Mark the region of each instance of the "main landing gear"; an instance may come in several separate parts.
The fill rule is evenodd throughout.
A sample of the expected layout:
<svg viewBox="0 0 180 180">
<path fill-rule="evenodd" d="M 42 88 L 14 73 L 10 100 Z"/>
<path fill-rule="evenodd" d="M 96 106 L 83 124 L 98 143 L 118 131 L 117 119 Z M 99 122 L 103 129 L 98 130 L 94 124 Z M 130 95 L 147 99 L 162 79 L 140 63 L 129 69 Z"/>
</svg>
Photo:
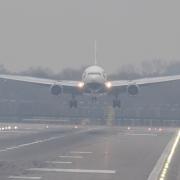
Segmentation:
<svg viewBox="0 0 180 180">
<path fill-rule="evenodd" d="M 74 96 L 72 96 L 72 100 L 70 100 L 69 104 L 70 108 L 77 108 L 78 104 L 77 101 Z"/>
<path fill-rule="evenodd" d="M 121 106 L 121 101 L 117 98 L 113 100 L 113 108 L 117 108 L 116 107 L 120 108 Z"/>
</svg>

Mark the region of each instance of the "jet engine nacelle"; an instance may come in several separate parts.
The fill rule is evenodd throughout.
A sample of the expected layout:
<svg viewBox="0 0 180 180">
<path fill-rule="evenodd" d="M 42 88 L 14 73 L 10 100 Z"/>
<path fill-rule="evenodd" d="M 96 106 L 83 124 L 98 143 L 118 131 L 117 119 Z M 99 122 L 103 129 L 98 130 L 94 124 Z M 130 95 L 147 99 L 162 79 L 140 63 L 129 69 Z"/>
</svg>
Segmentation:
<svg viewBox="0 0 180 180">
<path fill-rule="evenodd" d="M 50 90 L 52 95 L 58 96 L 59 95 L 62 93 L 63 89 L 60 85 L 55 84 L 53 85 L 52 85 Z"/>
<path fill-rule="evenodd" d="M 138 94 L 139 92 L 139 86 L 135 84 L 130 84 L 129 86 L 128 84 L 127 91 L 129 95 L 133 95 L 133 96 Z"/>
</svg>

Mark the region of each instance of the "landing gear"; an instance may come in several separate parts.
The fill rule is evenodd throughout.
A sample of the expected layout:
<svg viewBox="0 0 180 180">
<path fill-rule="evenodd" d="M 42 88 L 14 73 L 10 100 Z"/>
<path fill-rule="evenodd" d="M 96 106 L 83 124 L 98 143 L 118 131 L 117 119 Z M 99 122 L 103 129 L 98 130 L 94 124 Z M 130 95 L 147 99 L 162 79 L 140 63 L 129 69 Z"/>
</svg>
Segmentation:
<svg viewBox="0 0 180 180">
<path fill-rule="evenodd" d="M 96 96 L 92 96 L 92 103 L 96 103 L 97 101 L 97 97 Z"/>
<path fill-rule="evenodd" d="M 72 93 L 72 100 L 70 100 L 69 104 L 70 108 L 74 108 L 72 107 L 77 108 L 78 105 L 77 100 L 76 100 L 74 95 Z"/>
<path fill-rule="evenodd" d="M 113 102 L 113 108 L 117 108 L 116 107 L 120 108 L 121 106 L 121 101 L 118 99 L 114 99 Z"/>
<path fill-rule="evenodd" d="M 77 100 L 73 99 L 69 102 L 69 104 L 70 108 L 74 108 L 72 107 L 77 108 L 78 102 L 77 104 Z"/>
</svg>

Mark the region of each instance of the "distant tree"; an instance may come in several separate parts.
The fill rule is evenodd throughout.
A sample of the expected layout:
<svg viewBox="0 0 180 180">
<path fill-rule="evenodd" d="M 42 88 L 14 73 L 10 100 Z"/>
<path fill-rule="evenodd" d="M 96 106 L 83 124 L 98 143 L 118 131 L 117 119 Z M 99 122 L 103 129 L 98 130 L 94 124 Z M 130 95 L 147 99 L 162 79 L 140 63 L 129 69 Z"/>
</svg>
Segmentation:
<svg viewBox="0 0 180 180">
<path fill-rule="evenodd" d="M 0 67 L 0 74 L 5 74 L 9 73 L 5 66 L 1 64 Z"/>
<path fill-rule="evenodd" d="M 80 80 L 82 78 L 82 74 L 85 68 L 86 67 L 81 67 L 80 69 L 76 69 L 68 68 L 65 69 L 57 75 L 55 75 L 60 77 L 60 79 L 75 80 Z"/>
<path fill-rule="evenodd" d="M 166 70 L 166 72 L 165 73 L 169 75 L 175 75 L 180 74 L 180 62 L 178 61 L 172 61 L 174 62 L 170 62 L 167 67 Z"/>
<path fill-rule="evenodd" d="M 141 66 L 141 70 L 142 76 L 146 77 L 153 76 L 159 76 L 165 73 L 167 66 L 167 62 L 160 59 L 153 59 L 155 60 L 147 61 L 143 61 L 140 66 Z"/>
<path fill-rule="evenodd" d="M 140 76 L 139 72 L 138 72 L 136 67 L 132 65 L 125 65 L 123 66 L 119 69 L 117 73 L 113 74 L 112 74 L 109 76 L 111 80 L 112 79 L 116 80 L 121 79 L 130 79 L 128 80 L 139 78 Z"/>
<path fill-rule="evenodd" d="M 175 61 L 167 63 L 167 62 L 160 59 L 153 59 L 155 60 L 148 61 L 144 61 L 139 64 L 135 66 L 131 64 L 124 65 L 120 67 L 118 71 L 109 75 L 109 79 L 115 80 L 122 79 L 130 79 L 128 80 L 146 77 L 160 76 L 165 75 L 171 75 L 180 74 L 180 63 L 179 61 Z M 80 80 L 83 72 L 86 67 L 87 66 L 84 66 L 78 69 L 68 68 L 62 70 L 61 72 L 57 73 L 53 72 L 51 69 L 42 67 L 30 67 L 30 68 L 18 73 L 15 73 L 8 71 L 4 65 L 0 65 L 0 74 L 9 74 L 7 73 L 13 74 L 17 74 L 36 77 L 45 78 L 50 78 L 60 80 L 65 80 L 63 79 L 70 80 Z"/>
<path fill-rule="evenodd" d="M 30 68 L 26 70 L 21 72 L 20 74 L 23 75 L 31 76 L 45 78 L 49 78 L 54 76 L 53 72 L 49 69 L 47 68 L 38 67 L 34 68 L 35 67 L 30 67 Z"/>
</svg>

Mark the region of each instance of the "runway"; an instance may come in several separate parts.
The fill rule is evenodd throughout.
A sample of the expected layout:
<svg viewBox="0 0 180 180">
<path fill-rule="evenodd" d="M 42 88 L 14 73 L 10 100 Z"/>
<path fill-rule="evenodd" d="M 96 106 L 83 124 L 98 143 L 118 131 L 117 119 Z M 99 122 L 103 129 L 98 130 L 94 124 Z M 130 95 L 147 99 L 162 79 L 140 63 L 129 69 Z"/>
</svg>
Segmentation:
<svg viewBox="0 0 180 180">
<path fill-rule="evenodd" d="M 69 126 L 38 124 L 0 124 L 0 180 L 19 179 L 40 179 L 47 180 L 51 179 L 56 180 L 71 180 L 69 179 L 78 180 L 82 179 L 91 180 L 120 180 L 118 179 L 127 180 L 152 180 L 152 178 L 156 178 L 160 180 L 160 177 L 156 175 L 157 171 L 161 174 L 167 158 L 173 146 L 178 133 L 177 129 L 141 127 L 128 127 L 82 126 Z M 175 180 L 179 178 L 180 167 L 179 142 L 174 152 L 173 157 L 166 174 L 166 177 L 170 177 L 171 180 Z M 177 170 L 179 172 L 172 173 Z"/>
</svg>

